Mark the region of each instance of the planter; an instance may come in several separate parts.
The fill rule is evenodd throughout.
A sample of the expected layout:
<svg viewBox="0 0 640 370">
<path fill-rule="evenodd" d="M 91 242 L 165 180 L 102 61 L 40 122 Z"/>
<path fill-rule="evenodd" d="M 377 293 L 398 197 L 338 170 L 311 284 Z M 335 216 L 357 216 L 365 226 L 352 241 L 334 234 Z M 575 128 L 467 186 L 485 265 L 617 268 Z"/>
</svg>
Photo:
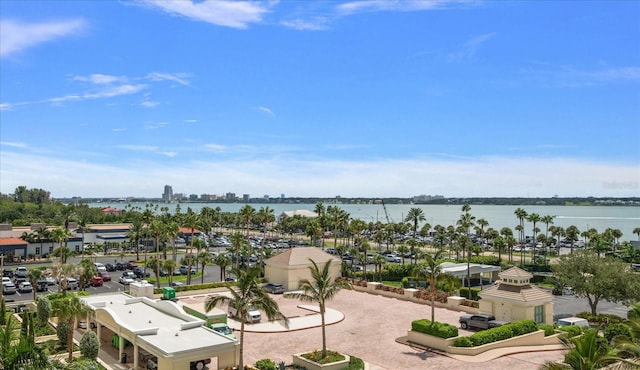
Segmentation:
<svg viewBox="0 0 640 370">
<path fill-rule="evenodd" d="M 342 355 L 346 358 L 343 360 L 326 364 L 320 364 L 307 359 L 302 356 L 302 353 L 293 355 L 293 364 L 304 367 L 308 370 L 341 370 L 348 367 L 350 360 L 350 356 L 343 354 Z"/>
</svg>

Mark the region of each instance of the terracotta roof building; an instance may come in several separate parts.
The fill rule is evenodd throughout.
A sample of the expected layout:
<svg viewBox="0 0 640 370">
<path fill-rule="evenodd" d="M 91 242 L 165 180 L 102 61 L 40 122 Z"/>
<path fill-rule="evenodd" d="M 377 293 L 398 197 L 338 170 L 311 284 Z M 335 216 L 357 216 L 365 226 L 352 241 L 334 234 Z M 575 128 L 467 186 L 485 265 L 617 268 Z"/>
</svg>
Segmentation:
<svg viewBox="0 0 640 370">
<path fill-rule="evenodd" d="M 553 324 L 553 296 L 551 292 L 530 284 L 530 279 L 534 276 L 530 273 L 517 267 L 513 267 L 498 274 L 500 279 L 496 284 L 480 292 L 480 312 L 494 315 L 497 320 L 510 322 L 527 319 L 531 319 L 539 323 Z"/>
</svg>

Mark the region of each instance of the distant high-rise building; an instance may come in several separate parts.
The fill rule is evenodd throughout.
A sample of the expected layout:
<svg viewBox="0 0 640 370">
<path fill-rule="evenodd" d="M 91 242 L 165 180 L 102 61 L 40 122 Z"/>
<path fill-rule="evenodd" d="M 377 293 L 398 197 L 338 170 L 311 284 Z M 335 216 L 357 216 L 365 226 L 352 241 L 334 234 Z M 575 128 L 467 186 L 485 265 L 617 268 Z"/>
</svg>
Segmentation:
<svg viewBox="0 0 640 370">
<path fill-rule="evenodd" d="M 235 202 L 236 200 L 236 194 L 231 192 L 229 192 L 225 194 L 225 200 L 227 201 L 231 201 Z"/>
<path fill-rule="evenodd" d="M 163 202 L 164 201 L 172 201 L 173 199 L 173 191 L 172 186 L 168 185 L 165 185 L 164 188 L 164 192 L 162 195 Z"/>
<path fill-rule="evenodd" d="M 244 203 L 248 203 L 250 199 L 250 195 L 248 194 L 243 194 L 243 201 Z"/>
</svg>

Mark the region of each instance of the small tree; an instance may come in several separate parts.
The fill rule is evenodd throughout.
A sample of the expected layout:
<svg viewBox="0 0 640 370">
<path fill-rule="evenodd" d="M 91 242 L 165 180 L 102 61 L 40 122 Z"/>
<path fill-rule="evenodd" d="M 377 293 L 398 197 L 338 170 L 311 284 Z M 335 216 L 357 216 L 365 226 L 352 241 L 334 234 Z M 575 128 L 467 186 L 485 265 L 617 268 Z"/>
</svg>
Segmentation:
<svg viewBox="0 0 640 370">
<path fill-rule="evenodd" d="M 36 301 L 36 307 L 38 319 L 39 326 L 45 326 L 48 321 L 52 311 L 51 303 L 48 299 L 41 296 L 37 296 Z"/>
<path fill-rule="evenodd" d="M 80 349 L 81 355 L 85 358 L 93 360 L 97 358 L 99 350 L 99 341 L 96 334 L 92 330 L 87 330 L 82 336 L 80 342 Z"/>
<path fill-rule="evenodd" d="M 6 325 L 6 304 L 4 298 L 5 297 L 0 297 L 0 326 L 2 326 Z"/>
<path fill-rule="evenodd" d="M 319 306 L 321 318 L 322 338 L 322 358 L 326 357 L 327 350 L 326 345 L 326 326 L 325 322 L 326 302 L 334 298 L 341 289 L 352 289 L 352 285 L 345 280 L 334 280 L 330 274 L 331 258 L 327 261 L 321 270 L 314 260 L 309 259 L 312 264 L 309 268 L 311 272 L 312 280 L 302 279 L 300 282 L 300 293 L 293 293 L 289 294 L 290 297 L 299 299 L 303 301 L 317 302 Z"/>
</svg>

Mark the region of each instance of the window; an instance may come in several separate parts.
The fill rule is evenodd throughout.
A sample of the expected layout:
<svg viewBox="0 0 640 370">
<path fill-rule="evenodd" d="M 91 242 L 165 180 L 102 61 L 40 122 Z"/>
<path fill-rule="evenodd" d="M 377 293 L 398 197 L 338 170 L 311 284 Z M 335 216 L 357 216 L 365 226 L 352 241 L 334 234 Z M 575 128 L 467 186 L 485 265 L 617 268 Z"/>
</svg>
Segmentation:
<svg viewBox="0 0 640 370">
<path fill-rule="evenodd" d="M 36 247 L 35 249 L 35 253 L 36 255 L 40 255 L 40 247 Z"/>
<path fill-rule="evenodd" d="M 534 321 L 538 324 L 544 323 L 544 305 L 534 306 Z"/>
<path fill-rule="evenodd" d="M 53 246 L 50 246 L 49 249 L 49 253 L 52 253 L 53 251 Z"/>
<path fill-rule="evenodd" d="M 75 251 L 78 252 L 80 252 L 80 246 L 76 245 L 75 247 Z"/>
</svg>

